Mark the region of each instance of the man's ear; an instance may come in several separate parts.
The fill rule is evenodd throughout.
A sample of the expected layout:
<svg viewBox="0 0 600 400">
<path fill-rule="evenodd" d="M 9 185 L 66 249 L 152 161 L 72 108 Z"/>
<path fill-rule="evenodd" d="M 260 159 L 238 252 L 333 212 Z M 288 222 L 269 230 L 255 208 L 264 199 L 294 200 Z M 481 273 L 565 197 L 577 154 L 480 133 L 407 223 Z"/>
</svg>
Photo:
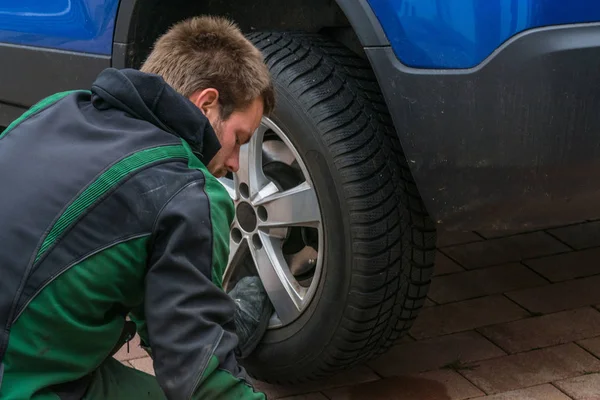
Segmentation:
<svg viewBox="0 0 600 400">
<path fill-rule="evenodd" d="M 212 88 L 208 88 L 203 90 L 194 92 L 190 97 L 190 100 L 207 116 L 218 113 L 219 111 L 219 93 L 217 89 Z"/>
</svg>

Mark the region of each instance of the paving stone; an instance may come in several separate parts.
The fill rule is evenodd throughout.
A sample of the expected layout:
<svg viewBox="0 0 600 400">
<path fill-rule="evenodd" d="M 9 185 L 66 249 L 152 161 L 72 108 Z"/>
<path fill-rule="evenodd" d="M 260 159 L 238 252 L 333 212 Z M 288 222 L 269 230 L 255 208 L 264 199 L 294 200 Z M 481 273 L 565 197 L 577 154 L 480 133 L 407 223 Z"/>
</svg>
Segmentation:
<svg viewBox="0 0 600 400">
<path fill-rule="evenodd" d="M 446 247 L 443 252 L 456 261 L 466 269 L 470 269 L 488 266 L 505 264 L 531 258 L 570 251 L 570 248 L 543 231 L 529 233 L 503 238 L 478 242 L 458 246 Z"/>
<path fill-rule="evenodd" d="M 519 234 L 528 233 L 528 230 L 519 230 L 512 229 L 508 230 L 480 230 L 476 233 L 487 239 L 492 239 L 504 237 L 511 236 Z M 535 230 L 540 230 L 544 228 L 539 228 Z M 533 230 L 529 230 L 530 233 Z"/>
<path fill-rule="evenodd" d="M 327 397 L 332 400 L 353 400 L 357 399 L 382 400 L 461 400 L 479 396 L 484 394 L 464 378 L 454 371 L 446 370 L 438 370 L 410 376 L 392 377 L 373 382 L 330 390 L 324 392 Z"/>
<path fill-rule="evenodd" d="M 436 303 L 432 301 L 429 297 L 427 297 L 424 303 L 423 308 L 426 308 L 431 307 L 436 305 Z"/>
<path fill-rule="evenodd" d="M 436 252 L 436 257 L 434 271 L 434 276 L 438 276 L 443 275 L 464 271 L 464 269 L 455 262 L 449 258 L 444 254 L 438 250 Z"/>
<path fill-rule="evenodd" d="M 477 270 L 467 271 L 455 274 L 437 277 L 432 282 L 428 295 L 433 300 L 437 303 L 441 304 L 473 298 L 497 293 L 547 284 L 548 282 L 526 267 L 517 263 L 513 263 Z"/>
<path fill-rule="evenodd" d="M 488 394 L 495 394 L 511 390 L 519 389 L 540 384 L 572 377 L 591 372 L 600 371 L 600 361 L 575 344 L 570 343 L 563 345 L 512 355 L 490 360 L 479 362 L 477 367 L 471 370 L 464 370 L 460 371 L 466 378 Z"/>
<path fill-rule="evenodd" d="M 119 350 L 113 357 L 120 361 L 125 361 L 140 358 L 147 357 L 148 353 L 140 347 L 140 339 L 137 334 L 129 343 L 129 353 L 127 350 L 127 345 L 125 345 L 119 349 Z"/>
<path fill-rule="evenodd" d="M 486 297 L 422 309 L 410 332 L 411 336 L 418 340 L 472 329 L 489 325 L 512 321 L 531 316 L 528 312 L 501 295 L 495 295 Z"/>
<path fill-rule="evenodd" d="M 600 264 L 598 261 L 600 258 L 600 248 L 587 249 L 589 250 L 578 251 L 531 260 L 524 261 L 524 263 L 548 279 L 553 282 L 558 282 L 572 279 L 600 274 Z"/>
<path fill-rule="evenodd" d="M 385 354 L 370 362 L 369 366 L 381 376 L 386 377 L 422 372 L 436 369 L 457 361 L 466 362 L 476 361 L 503 356 L 505 352 L 476 332 L 469 331 L 395 346 L 389 350 Z"/>
<path fill-rule="evenodd" d="M 480 236 L 473 232 L 469 231 L 464 232 L 462 231 L 438 231 L 437 236 L 437 246 L 442 247 L 461 244 L 466 243 L 483 240 Z"/>
<path fill-rule="evenodd" d="M 591 338 L 578 341 L 577 343 L 591 353 L 600 358 L 600 337 L 594 337 L 596 338 Z"/>
<path fill-rule="evenodd" d="M 592 277 L 557 283 L 541 287 L 521 290 L 507 293 L 507 296 L 525 308 L 532 312 L 537 312 L 546 314 L 571 309 L 592 305 L 600 303 L 600 276 Z"/>
<path fill-rule="evenodd" d="M 536 386 L 524 389 L 506 392 L 505 393 L 475 398 L 471 400 L 571 400 L 571 398 L 567 396 L 559 390 L 550 384 L 543 384 L 545 385 Z"/>
<path fill-rule="evenodd" d="M 254 387 L 258 390 L 266 394 L 269 400 L 274 399 L 279 399 L 291 396 L 310 393 L 320 391 L 327 389 L 377 380 L 380 378 L 371 370 L 365 366 L 361 366 L 345 371 L 322 381 L 311 382 L 304 384 L 300 384 L 285 386 L 270 384 L 258 381 L 254 382 Z"/>
<path fill-rule="evenodd" d="M 408 333 L 404 333 L 404 334 L 397 339 L 396 338 L 395 344 L 398 345 L 406 343 L 410 343 L 415 341 Z"/>
<path fill-rule="evenodd" d="M 511 354 L 544 347 L 553 346 L 600 335 L 600 312 L 592 308 L 582 308 L 538 317 L 534 317 L 512 322 L 485 327 L 478 329 L 480 333 Z"/>
<path fill-rule="evenodd" d="M 293 396 L 284 398 L 280 399 L 282 400 L 327 400 L 329 399 L 322 394 L 317 392 L 318 393 L 313 393 L 302 395 Z"/>
<path fill-rule="evenodd" d="M 579 249 L 600 246 L 600 221 L 595 221 L 582 224 L 567 226 L 549 230 L 550 233 L 574 248 Z"/>
<path fill-rule="evenodd" d="M 153 361 L 150 357 L 147 357 L 143 358 L 135 359 L 127 361 L 136 369 L 147 373 L 155 376 L 153 365 Z"/>
<path fill-rule="evenodd" d="M 575 400 L 596 400 L 600 399 L 600 374 L 596 373 L 581 376 L 565 380 L 554 382 L 555 387 L 556 386 L 566 393 Z"/>
</svg>

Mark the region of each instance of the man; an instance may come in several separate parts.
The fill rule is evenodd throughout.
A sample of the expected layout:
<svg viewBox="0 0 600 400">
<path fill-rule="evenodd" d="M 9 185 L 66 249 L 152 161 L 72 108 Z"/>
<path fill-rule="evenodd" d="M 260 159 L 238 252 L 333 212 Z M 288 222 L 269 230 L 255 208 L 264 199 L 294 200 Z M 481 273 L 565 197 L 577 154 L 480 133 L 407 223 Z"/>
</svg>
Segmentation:
<svg viewBox="0 0 600 400">
<path fill-rule="evenodd" d="M 1 399 L 139 399 L 144 398 L 195 399 L 257 399 L 265 397 L 252 389 L 235 355 L 249 353 L 264 330 L 269 302 L 256 278 L 249 278 L 236 287 L 236 303 L 253 300 L 236 313 L 236 322 L 260 331 L 249 339 L 246 334 L 238 344 L 234 321 L 235 302 L 222 289 L 222 276 L 228 257 L 228 231 L 234 213 L 233 204 L 216 178 L 239 168 L 239 147 L 250 139 L 263 117 L 274 108 L 274 94 L 270 76 L 260 52 L 246 40 L 235 25 L 220 18 L 200 17 L 181 22 L 160 38 L 140 71 L 107 69 L 100 74 L 90 90 L 59 93 L 41 101 L 0 134 L 0 321 Z M 110 357 L 134 333 L 136 328 L 153 357 L 156 378 L 120 364 Z M 260 328 L 256 316 L 262 313 Z"/>
</svg>

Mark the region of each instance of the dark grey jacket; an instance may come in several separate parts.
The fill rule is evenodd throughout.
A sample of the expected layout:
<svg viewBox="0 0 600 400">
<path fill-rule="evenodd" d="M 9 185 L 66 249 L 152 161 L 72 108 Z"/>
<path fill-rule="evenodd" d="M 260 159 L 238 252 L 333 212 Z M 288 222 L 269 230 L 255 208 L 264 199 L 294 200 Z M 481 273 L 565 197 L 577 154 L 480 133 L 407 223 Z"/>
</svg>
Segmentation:
<svg viewBox="0 0 600 400">
<path fill-rule="evenodd" d="M 233 322 L 234 303 L 221 289 L 221 279 L 228 257 L 228 230 L 235 211 L 225 189 L 204 167 L 219 149 L 219 143 L 206 117 L 188 100 L 177 93 L 159 77 L 132 70 L 109 69 L 101 73 L 90 90 L 55 94 L 36 105 L 0 135 L 0 298 L 0 359 L 4 368 L 0 397 L 25 399 L 60 382 L 74 382 L 72 390 L 82 390 L 81 382 L 118 346 L 128 314 L 132 316 L 144 341 L 151 346 L 157 379 L 169 399 L 210 398 L 265 398 L 251 389 L 233 354 L 237 343 Z"/>
</svg>

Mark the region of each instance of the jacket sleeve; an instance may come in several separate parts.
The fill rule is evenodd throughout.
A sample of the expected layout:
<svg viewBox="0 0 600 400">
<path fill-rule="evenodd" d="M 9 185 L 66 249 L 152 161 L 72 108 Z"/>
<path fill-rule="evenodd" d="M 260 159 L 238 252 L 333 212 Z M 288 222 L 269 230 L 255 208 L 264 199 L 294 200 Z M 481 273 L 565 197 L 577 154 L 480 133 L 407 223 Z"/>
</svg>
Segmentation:
<svg viewBox="0 0 600 400">
<path fill-rule="evenodd" d="M 265 399 L 264 394 L 255 392 L 248 382 L 245 371 L 238 365 L 234 352 L 237 342 L 233 320 L 235 307 L 233 300 L 221 289 L 221 276 L 228 258 L 228 235 L 230 223 L 233 217 L 233 206 L 225 190 L 214 185 L 208 187 L 202 179 L 187 185 L 171 198 L 158 217 L 153 232 L 146 283 L 144 310 L 149 344 L 151 348 L 156 376 L 168 399 Z"/>
</svg>

